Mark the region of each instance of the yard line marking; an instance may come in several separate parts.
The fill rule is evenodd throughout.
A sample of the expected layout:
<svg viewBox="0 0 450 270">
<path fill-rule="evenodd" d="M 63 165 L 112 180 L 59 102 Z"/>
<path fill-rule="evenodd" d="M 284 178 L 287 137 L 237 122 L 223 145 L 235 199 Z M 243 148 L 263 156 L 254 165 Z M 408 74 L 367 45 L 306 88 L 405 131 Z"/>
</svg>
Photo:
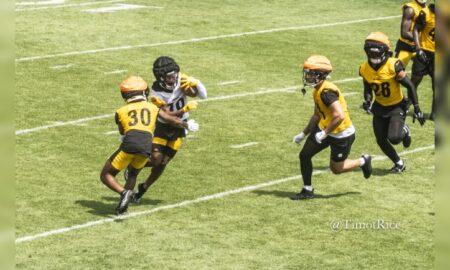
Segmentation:
<svg viewBox="0 0 450 270">
<path fill-rule="evenodd" d="M 235 80 L 233 81 L 226 81 L 217 83 L 217 85 L 223 86 L 228 85 L 240 83 L 240 82 L 239 80 Z"/>
<path fill-rule="evenodd" d="M 18 2 L 15 4 L 21 6 L 34 5 L 54 5 L 61 4 L 65 2 L 65 0 L 49 0 L 47 1 L 40 1 L 34 2 L 30 1 L 24 2 Z"/>
<path fill-rule="evenodd" d="M 89 121 L 111 117 L 115 114 L 108 114 L 106 115 L 101 115 L 92 117 L 82 118 L 81 119 L 64 122 L 60 122 L 53 124 L 46 125 L 38 127 L 28 129 L 18 130 L 15 133 L 15 135 L 24 134 L 33 132 L 61 126 L 71 125 L 75 125 Z"/>
<path fill-rule="evenodd" d="M 33 128 L 18 130 L 15 131 L 15 135 L 25 134 L 34 132 L 44 130 L 51 128 L 69 125 L 75 125 L 79 123 L 85 122 L 102 119 L 114 116 L 114 114 L 107 114 L 91 117 L 83 118 L 75 120 L 64 122 L 60 122 L 56 124 L 50 125 L 46 125 Z M 202 100 L 202 99 L 196 101 L 200 102 L 204 102 L 222 100 L 232 99 L 234 98 L 250 96 L 267 94 L 284 92 L 288 92 L 292 90 L 299 89 L 299 86 L 291 86 L 287 87 L 278 89 L 267 89 L 259 91 L 242 93 L 224 96 L 213 97 Z M 333 81 L 333 83 L 342 83 L 361 80 L 361 78 L 349 78 L 341 80 Z M 353 93 L 358 94 L 354 92 L 350 92 L 343 95 L 348 95 Z"/>
<path fill-rule="evenodd" d="M 47 6 L 43 7 L 27 8 L 23 8 L 15 9 L 16 12 L 23 11 L 30 11 L 43 10 L 56 8 L 75 7 L 87 6 L 94 5 L 110 3 L 124 2 L 126 0 L 110 0 L 106 1 L 99 1 L 93 2 L 79 3 L 67 4 L 63 5 Z"/>
<path fill-rule="evenodd" d="M 148 6 L 129 4 L 117 4 L 114 6 L 104 7 L 98 8 L 82 10 L 85 12 L 96 13 L 108 13 L 125 10 L 131 10 L 136 9 L 147 8 L 162 9 L 162 7 L 156 6 Z"/>
<path fill-rule="evenodd" d="M 104 133 L 107 135 L 118 134 L 118 132 L 116 129 L 115 131 L 110 131 Z"/>
<path fill-rule="evenodd" d="M 246 143 L 237 145 L 231 145 L 230 147 L 235 149 L 247 147 L 259 144 L 259 142 L 248 142 L 250 143 Z"/>
<path fill-rule="evenodd" d="M 68 68 L 73 66 L 73 64 L 67 64 L 65 65 L 57 65 L 49 67 L 52 69 L 63 69 Z"/>
<path fill-rule="evenodd" d="M 125 216 L 116 216 L 109 218 L 102 219 L 85 223 L 48 231 L 33 235 L 16 238 L 15 243 L 18 244 L 23 242 L 27 242 L 53 235 L 61 234 L 72 231 L 112 222 L 140 216 L 144 215 L 148 215 L 156 212 L 190 205 L 202 202 L 225 197 L 231 195 L 254 190 L 261 188 L 275 185 L 298 179 L 301 179 L 301 174 L 292 176 L 258 184 L 246 186 L 239 188 L 209 195 L 190 200 L 182 201 L 177 203 L 158 207 L 143 211 L 130 213 Z M 399 153 L 399 155 L 404 155 L 430 149 L 434 149 L 434 145 L 428 145 L 430 146 L 421 147 Z M 316 170 L 312 175 L 316 175 L 328 172 L 330 170 Z M 388 157 L 383 157 L 376 160 L 384 160 Z"/>
<path fill-rule="evenodd" d="M 287 31 L 300 30 L 329 27 L 375 21 L 394 19 L 401 17 L 401 15 L 396 15 L 394 16 L 390 16 L 371 18 L 330 23 L 319 24 L 287 27 L 267 29 L 263 30 L 219 35 L 206 37 L 194 38 L 183 40 L 163 42 L 135 45 L 127 45 L 116 47 L 78 51 L 45 55 L 39 56 L 34 56 L 19 58 L 15 60 L 16 63 L 61 57 L 75 56 L 105 52 L 110 52 L 134 49 L 147 48 L 152 47 L 193 43 L 213 40 L 246 36 L 263 34 Z"/>
<path fill-rule="evenodd" d="M 105 72 L 104 71 L 104 75 L 117 74 L 119 74 L 127 72 L 129 70 L 113 70 L 115 71 Z"/>
</svg>

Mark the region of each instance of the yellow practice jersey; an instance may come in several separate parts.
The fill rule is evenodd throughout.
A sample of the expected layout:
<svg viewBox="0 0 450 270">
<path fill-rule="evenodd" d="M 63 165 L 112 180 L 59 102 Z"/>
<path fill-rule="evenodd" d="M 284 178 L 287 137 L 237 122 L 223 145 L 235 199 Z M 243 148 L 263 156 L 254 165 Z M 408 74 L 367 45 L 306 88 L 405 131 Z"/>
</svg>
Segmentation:
<svg viewBox="0 0 450 270">
<path fill-rule="evenodd" d="M 367 82 L 368 82 L 375 95 L 375 101 L 383 106 L 389 106 L 394 105 L 400 103 L 403 99 L 403 95 L 402 91 L 400 87 L 400 83 L 396 79 L 397 73 L 395 69 L 395 65 L 400 59 L 391 57 L 386 62 L 386 63 L 377 70 L 374 70 L 369 64 L 366 60 L 360 67 L 360 76 Z"/>
<path fill-rule="evenodd" d="M 424 50 L 431 52 L 435 52 L 435 13 L 431 12 L 429 8 L 425 9 L 424 9 L 420 12 L 422 13 L 419 17 L 420 20 L 420 17 L 424 16 L 424 22 L 423 20 L 424 27 L 420 32 L 419 37 L 420 47 Z"/>
<path fill-rule="evenodd" d="M 127 104 L 116 111 L 116 123 L 122 127 L 125 135 L 132 130 L 147 132 L 153 134 L 157 117 L 158 116 L 159 108 L 153 104 L 146 101 L 139 101 Z"/>
<path fill-rule="evenodd" d="M 412 8 L 414 11 L 414 16 L 412 20 L 411 26 L 409 30 L 411 33 L 414 28 L 415 22 L 420 13 L 421 10 L 428 10 L 428 6 L 423 7 L 415 1 L 411 1 L 403 6 L 402 9 L 403 10 L 408 7 Z M 411 45 L 415 45 L 416 44 L 412 41 L 405 39 L 402 37 L 401 36 L 399 40 Z"/>
<path fill-rule="evenodd" d="M 341 123 L 336 129 L 331 132 L 331 134 L 335 134 L 343 131 L 352 126 L 352 122 L 349 115 L 346 102 L 343 95 L 337 87 L 337 86 L 330 82 L 324 81 L 319 89 L 315 89 L 313 92 L 313 97 L 315 104 L 316 109 L 320 117 L 319 126 L 322 130 L 326 128 L 329 125 L 332 118 L 332 112 L 329 107 L 329 105 L 325 104 L 321 97 L 323 93 L 327 91 L 331 91 L 335 93 L 344 112 L 345 116 L 344 120 Z"/>
</svg>

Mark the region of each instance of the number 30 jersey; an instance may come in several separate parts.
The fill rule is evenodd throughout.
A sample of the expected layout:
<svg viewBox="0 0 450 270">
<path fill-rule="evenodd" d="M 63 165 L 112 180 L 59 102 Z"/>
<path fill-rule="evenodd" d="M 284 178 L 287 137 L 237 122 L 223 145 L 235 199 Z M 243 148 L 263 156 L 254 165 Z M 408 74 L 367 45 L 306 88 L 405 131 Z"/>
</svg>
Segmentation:
<svg viewBox="0 0 450 270">
<path fill-rule="evenodd" d="M 381 66 L 378 70 L 374 70 L 369 64 L 366 60 L 360 67 L 359 73 L 362 78 L 367 82 L 368 82 L 371 88 L 374 93 L 376 102 L 383 106 L 390 106 L 398 104 L 403 101 L 403 95 L 402 91 L 400 87 L 400 83 L 396 79 L 397 73 L 399 68 L 401 68 L 400 64 L 399 59 L 391 57 L 387 60 L 385 64 Z"/>
<path fill-rule="evenodd" d="M 125 136 L 120 147 L 120 149 L 127 153 L 136 154 L 149 155 L 151 152 L 151 143 L 159 110 L 160 109 L 153 104 L 143 100 L 143 101 L 129 103 L 117 110 L 115 115 L 115 119 L 117 124 Z"/>
</svg>

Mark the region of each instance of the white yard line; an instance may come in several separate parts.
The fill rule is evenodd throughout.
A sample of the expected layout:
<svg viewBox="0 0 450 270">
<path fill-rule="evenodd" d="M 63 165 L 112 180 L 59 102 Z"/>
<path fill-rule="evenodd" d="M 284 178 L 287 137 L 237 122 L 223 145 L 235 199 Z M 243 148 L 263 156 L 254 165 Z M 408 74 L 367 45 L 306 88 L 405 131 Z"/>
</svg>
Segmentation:
<svg viewBox="0 0 450 270">
<path fill-rule="evenodd" d="M 122 74 L 123 73 L 128 72 L 128 70 L 113 70 L 115 71 L 104 72 L 104 75 L 118 74 Z"/>
<path fill-rule="evenodd" d="M 16 59 L 16 63 L 33 61 L 37 60 L 81 55 L 101 53 L 104 52 L 110 52 L 144 48 L 163 46 L 183 44 L 188 43 L 192 43 L 229 38 L 263 34 L 287 31 L 311 29 L 353 24 L 375 21 L 387 20 L 392 19 L 396 19 L 401 16 L 397 15 L 395 16 L 391 16 L 371 18 L 339 22 L 299 26 L 286 27 L 280 28 L 275 28 L 263 30 L 220 35 L 206 37 L 194 38 L 183 40 L 163 42 L 137 45 L 127 45 L 116 47 L 79 51 L 75 51 L 62 53 L 37 56 L 24 57 Z"/>
<path fill-rule="evenodd" d="M 114 130 L 116 131 L 111 131 L 105 132 L 106 135 L 110 135 L 117 134 L 118 135 L 119 134 L 118 130 Z"/>
<path fill-rule="evenodd" d="M 30 1 L 16 2 L 16 5 L 21 6 L 39 5 L 55 5 L 62 4 L 66 1 L 64 0 L 50 0 L 46 1 Z"/>
<path fill-rule="evenodd" d="M 234 149 L 242 148 L 251 146 L 256 145 L 260 142 L 250 142 L 248 143 L 241 144 L 235 145 L 231 145 L 230 147 Z"/>
<path fill-rule="evenodd" d="M 150 214 L 161 211 L 190 205 L 202 202 L 221 198 L 235 194 L 275 185 L 294 180 L 301 179 L 301 175 L 296 175 L 259 184 L 246 186 L 239 188 L 197 198 L 192 200 L 188 200 L 173 204 L 162 206 L 139 212 L 133 212 L 124 216 L 115 216 L 85 223 L 44 232 L 33 235 L 16 238 L 15 243 L 18 244 L 23 242 L 27 242 L 53 235 L 61 234 L 72 231 L 113 222 L 117 220 L 121 220 Z M 434 149 L 434 145 L 429 145 L 431 146 L 422 147 L 399 153 L 400 155 L 404 155 L 432 149 Z M 313 173 L 315 175 L 328 172 L 328 170 L 320 170 Z M 384 160 L 388 157 L 384 157 L 375 160 Z"/>
<path fill-rule="evenodd" d="M 148 6 L 129 4 L 115 4 L 117 5 L 104 7 L 99 8 L 87 9 L 83 10 L 84 12 L 95 13 L 109 13 L 118 11 L 129 10 L 139 9 L 146 8 L 157 9 L 161 9 L 164 7 L 156 6 Z"/>
<path fill-rule="evenodd" d="M 73 64 L 68 64 L 64 65 L 58 65 L 52 66 L 49 68 L 54 69 L 65 69 L 73 66 Z"/>
<path fill-rule="evenodd" d="M 59 122 L 55 124 L 51 124 L 28 129 L 16 130 L 14 135 L 18 135 L 25 134 L 45 130 L 51 128 L 64 126 L 69 125 L 74 125 L 85 122 L 107 118 L 114 116 L 114 114 L 104 114 L 106 115 L 101 115 L 63 122 Z M 223 96 L 213 97 L 206 99 L 200 99 L 196 101 L 201 102 L 205 102 L 230 99 L 242 97 L 259 95 L 284 92 L 288 92 L 299 88 L 299 86 L 292 86 L 283 88 L 275 89 L 269 89 L 258 91 L 252 92 L 248 92 L 236 94 Z M 333 81 L 333 83 L 344 83 L 348 82 L 361 80 L 361 78 L 349 78 L 341 80 Z M 344 93 L 345 96 L 357 94 L 356 92 Z"/>
<path fill-rule="evenodd" d="M 16 12 L 27 11 L 33 11 L 51 9 L 58 8 L 77 7 L 87 6 L 94 5 L 104 4 L 111 3 L 123 2 L 126 0 L 109 0 L 105 1 L 99 1 L 93 2 L 77 3 L 61 5 L 48 6 L 29 8 L 21 8 L 15 9 Z"/>
<path fill-rule="evenodd" d="M 241 82 L 237 80 L 233 81 L 226 81 L 217 83 L 217 85 L 222 86 L 234 84 L 237 84 Z"/>
</svg>

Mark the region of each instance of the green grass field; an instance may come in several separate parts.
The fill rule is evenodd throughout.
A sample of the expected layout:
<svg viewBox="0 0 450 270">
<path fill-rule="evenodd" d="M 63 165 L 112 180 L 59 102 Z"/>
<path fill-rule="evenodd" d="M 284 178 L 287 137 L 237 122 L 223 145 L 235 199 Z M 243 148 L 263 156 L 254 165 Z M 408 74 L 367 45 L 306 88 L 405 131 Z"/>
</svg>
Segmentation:
<svg viewBox="0 0 450 270">
<path fill-rule="evenodd" d="M 393 47 L 398 37 L 402 1 L 378 0 L 324 1 L 239 1 L 235 0 L 147 1 L 142 0 L 81 4 L 86 2 L 67 0 L 60 4 L 16 5 L 16 269 L 431 269 L 434 261 L 434 123 L 429 121 L 422 127 L 408 118 L 414 141 L 409 149 L 397 148 L 407 165 L 407 170 L 401 175 L 388 174 L 388 169 L 392 166 L 375 143 L 370 116 L 362 111 L 362 83 L 358 78 L 359 64 L 365 60 L 363 42 L 369 31 L 383 31 L 389 35 Z M 159 181 L 148 191 L 140 205 L 131 204 L 128 217 L 117 220 L 113 214 L 119 198 L 99 181 L 99 175 L 104 162 L 120 145 L 112 113 L 123 104 L 117 85 L 128 75 L 139 75 L 152 82 L 151 64 L 159 55 L 169 55 L 175 58 L 183 71 L 202 80 L 208 89 L 208 97 L 191 116 L 200 123 L 200 131 L 185 140 L 182 148 Z M 341 175 L 333 175 L 328 171 L 329 149 L 314 158 L 316 173 L 313 182 L 318 199 L 292 202 L 288 197 L 298 192 L 301 186 L 298 157 L 301 147 L 291 142 L 293 136 L 303 130 L 313 111 L 312 94 L 300 95 L 301 75 L 300 65 L 311 53 L 329 56 L 334 68 L 332 79 L 345 93 L 351 116 L 357 131 L 350 158 L 357 158 L 363 153 L 375 154 L 374 175 L 365 181 L 360 170 Z M 427 114 L 431 108 L 431 82 L 426 77 L 419 89 L 420 105 Z M 123 4 L 160 7 L 131 9 L 105 13 L 85 12 L 86 8 L 117 7 Z M 361 228 L 357 226 L 376 222 L 391 223 L 390 229 Z M 250 142 L 258 144 L 237 149 L 229 147 Z M 142 182 L 150 171 L 145 168 L 138 179 Z"/>
</svg>

